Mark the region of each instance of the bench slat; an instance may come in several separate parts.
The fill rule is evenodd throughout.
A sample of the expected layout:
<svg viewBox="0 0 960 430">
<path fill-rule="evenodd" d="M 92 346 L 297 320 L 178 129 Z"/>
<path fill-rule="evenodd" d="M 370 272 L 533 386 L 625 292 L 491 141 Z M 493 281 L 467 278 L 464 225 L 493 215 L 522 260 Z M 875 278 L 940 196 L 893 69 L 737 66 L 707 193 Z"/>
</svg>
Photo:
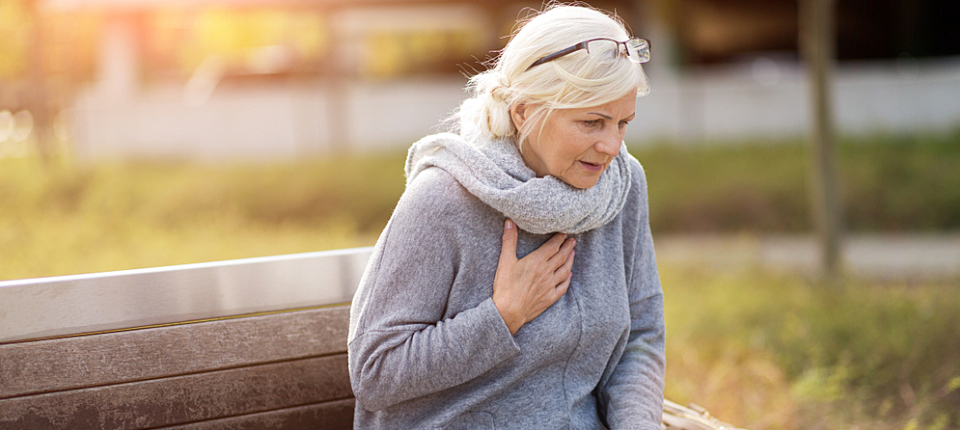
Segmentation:
<svg viewBox="0 0 960 430">
<path fill-rule="evenodd" d="M 353 430 L 354 399 L 347 399 L 338 401 L 241 416 L 202 422 L 181 426 L 169 427 L 165 429 L 192 430 L 260 430 L 264 429 L 305 430 Z"/>
<path fill-rule="evenodd" d="M 352 397 L 348 374 L 346 353 L 332 356 L 306 359 L 146 381 L 0 400 L 0 428 L 8 430 L 67 429 L 143 429 L 176 425 L 330 401 L 348 399 Z"/>
<path fill-rule="evenodd" d="M 0 345 L 0 400 L 24 395 L 106 385 L 265 363 L 346 352 L 349 306 L 333 307 L 119 332 L 30 342 Z"/>
<path fill-rule="evenodd" d="M 100 273 L 8 281 L 0 281 L 0 343 L 96 332 L 279 310 L 348 303 L 352 299 L 372 248 L 352 249 L 276 256 Z"/>
</svg>

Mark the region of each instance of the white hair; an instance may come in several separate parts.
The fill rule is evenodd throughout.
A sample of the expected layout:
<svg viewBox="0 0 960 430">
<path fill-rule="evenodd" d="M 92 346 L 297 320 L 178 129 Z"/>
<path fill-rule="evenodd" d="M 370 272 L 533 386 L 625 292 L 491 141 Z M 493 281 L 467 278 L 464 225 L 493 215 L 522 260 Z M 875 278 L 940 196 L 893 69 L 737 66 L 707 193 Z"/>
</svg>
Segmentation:
<svg viewBox="0 0 960 430">
<path fill-rule="evenodd" d="M 622 98 L 631 91 L 636 91 L 638 97 L 648 93 L 648 82 L 641 66 L 620 56 L 593 55 L 581 50 L 530 68 L 533 63 L 539 59 L 589 39 L 604 38 L 622 41 L 630 37 L 623 23 L 615 16 L 585 6 L 553 4 L 524 23 L 495 60 L 493 67 L 472 77 L 467 87 L 472 97 L 464 100 L 450 121 L 468 141 L 476 141 L 480 138 L 496 139 L 513 138 L 518 147 L 531 134 L 533 125 L 540 124 L 553 110 L 583 108 L 597 106 Z M 520 131 L 511 119 L 510 108 L 516 104 L 524 106 L 525 121 Z"/>
</svg>

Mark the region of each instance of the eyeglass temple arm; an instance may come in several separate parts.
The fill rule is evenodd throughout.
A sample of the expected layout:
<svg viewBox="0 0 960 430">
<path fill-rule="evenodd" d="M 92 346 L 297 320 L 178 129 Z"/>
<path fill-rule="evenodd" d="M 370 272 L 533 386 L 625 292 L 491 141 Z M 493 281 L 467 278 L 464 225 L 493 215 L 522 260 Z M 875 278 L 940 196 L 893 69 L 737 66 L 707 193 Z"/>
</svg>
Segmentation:
<svg viewBox="0 0 960 430">
<path fill-rule="evenodd" d="M 529 66 L 527 70 L 528 70 L 538 65 L 551 61 L 569 54 L 581 49 L 586 49 L 587 45 L 591 40 L 582 42 L 570 47 L 544 57 L 536 61 Z"/>
</svg>

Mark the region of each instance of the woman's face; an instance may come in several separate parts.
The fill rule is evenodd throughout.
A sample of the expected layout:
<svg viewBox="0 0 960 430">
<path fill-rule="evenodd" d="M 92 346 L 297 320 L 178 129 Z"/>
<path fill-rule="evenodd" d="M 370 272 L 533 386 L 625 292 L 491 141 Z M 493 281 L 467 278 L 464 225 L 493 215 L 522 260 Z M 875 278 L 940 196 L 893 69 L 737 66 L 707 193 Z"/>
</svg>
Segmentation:
<svg viewBox="0 0 960 430">
<path fill-rule="evenodd" d="M 548 175 L 553 176 L 577 188 L 585 189 L 594 186 L 619 151 L 627 123 L 635 117 L 636 90 L 614 101 L 598 106 L 589 108 L 556 110 L 546 118 L 541 131 L 540 124 L 532 124 L 532 134 L 522 144 L 522 157 L 526 165 L 540 177 Z M 515 125 L 519 129 L 525 121 L 523 106 L 515 105 L 510 110 Z"/>
</svg>

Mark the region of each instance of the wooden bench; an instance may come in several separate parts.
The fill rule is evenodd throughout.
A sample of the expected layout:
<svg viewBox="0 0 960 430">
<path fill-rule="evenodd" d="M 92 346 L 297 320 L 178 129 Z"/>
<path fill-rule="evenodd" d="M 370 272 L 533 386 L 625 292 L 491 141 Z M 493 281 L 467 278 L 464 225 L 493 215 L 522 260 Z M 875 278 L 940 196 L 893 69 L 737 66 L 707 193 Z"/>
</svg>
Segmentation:
<svg viewBox="0 0 960 430">
<path fill-rule="evenodd" d="M 205 429 L 352 429 L 354 402 L 348 376 L 346 350 L 349 304 L 370 252 L 369 248 L 77 276 L 0 282 L 0 429 L 145 429 L 168 428 Z"/>
</svg>

